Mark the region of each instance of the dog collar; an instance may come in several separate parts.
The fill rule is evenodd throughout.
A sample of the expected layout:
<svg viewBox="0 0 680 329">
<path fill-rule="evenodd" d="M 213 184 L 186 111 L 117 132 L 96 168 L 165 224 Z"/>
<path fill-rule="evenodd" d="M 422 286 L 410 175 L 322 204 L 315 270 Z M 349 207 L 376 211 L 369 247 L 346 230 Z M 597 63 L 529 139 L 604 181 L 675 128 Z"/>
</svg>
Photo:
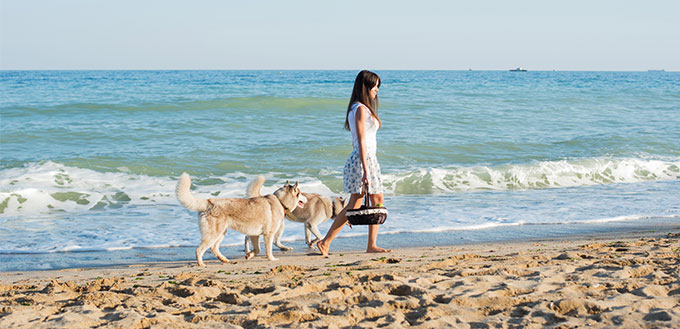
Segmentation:
<svg viewBox="0 0 680 329">
<path fill-rule="evenodd" d="M 290 210 L 284 205 L 283 204 L 282 202 L 281 204 L 284 209 L 284 217 L 285 215 L 290 213 Z"/>
<path fill-rule="evenodd" d="M 285 211 L 284 209 L 284 215 L 289 217 L 290 219 L 297 220 L 296 216 L 293 215 L 293 212 L 288 209 L 284 207 Z"/>
<path fill-rule="evenodd" d="M 297 219 L 292 213 L 292 211 L 286 207 L 278 196 L 275 197 L 279 200 L 279 201 L 281 205 L 284 209 L 284 216 L 287 216 L 294 220 L 298 220 Z"/>
</svg>

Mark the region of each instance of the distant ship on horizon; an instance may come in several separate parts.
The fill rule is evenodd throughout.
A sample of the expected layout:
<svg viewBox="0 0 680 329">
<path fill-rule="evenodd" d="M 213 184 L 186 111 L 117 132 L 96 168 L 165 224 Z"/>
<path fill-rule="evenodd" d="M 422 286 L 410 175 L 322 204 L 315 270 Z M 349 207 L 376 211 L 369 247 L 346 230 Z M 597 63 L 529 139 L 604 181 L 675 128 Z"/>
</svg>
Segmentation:
<svg viewBox="0 0 680 329">
<path fill-rule="evenodd" d="M 665 70 L 663 69 L 652 69 L 648 70 L 648 72 L 665 72 Z"/>
<path fill-rule="evenodd" d="M 518 67 L 514 69 L 510 69 L 509 71 L 514 72 L 526 72 L 527 70 L 521 67 Z"/>
</svg>

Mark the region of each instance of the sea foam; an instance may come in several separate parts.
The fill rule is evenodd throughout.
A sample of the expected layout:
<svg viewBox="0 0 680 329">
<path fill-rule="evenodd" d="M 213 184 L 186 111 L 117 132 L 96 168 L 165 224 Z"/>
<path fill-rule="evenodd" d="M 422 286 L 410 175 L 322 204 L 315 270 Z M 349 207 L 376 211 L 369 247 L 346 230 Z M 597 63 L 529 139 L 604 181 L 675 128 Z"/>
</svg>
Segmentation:
<svg viewBox="0 0 680 329">
<path fill-rule="evenodd" d="M 400 172 L 383 171 L 383 182 L 387 195 L 433 194 L 491 190 L 505 191 L 573 187 L 636 182 L 675 180 L 680 179 L 680 159 L 655 159 L 627 158 L 621 159 L 594 158 L 588 159 L 549 161 L 513 165 L 433 168 L 421 168 Z M 101 172 L 47 161 L 27 164 L 23 167 L 0 170 L 0 215 L 35 214 L 58 212 L 75 212 L 106 209 L 114 209 L 132 206 L 149 206 L 163 204 L 177 204 L 174 192 L 177 177 L 160 177 L 129 173 L 123 167 L 117 172 Z M 240 173 L 232 173 L 218 177 L 193 177 L 196 188 L 193 193 L 202 198 L 225 197 L 244 197 L 247 184 L 255 175 Z M 298 176 L 303 191 L 328 195 L 343 194 L 340 190 L 333 191 L 328 185 L 341 186 L 342 175 L 335 171 L 333 181 L 322 181 L 315 177 Z M 261 191 L 263 195 L 273 192 L 283 181 L 280 173 L 264 173 L 269 179 Z"/>
<path fill-rule="evenodd" d="M 102 172 L 69 166 L 50 161 L 44 162 L 32 163 L 20 168 L 11 168 L 0 171 L 0 215 L 35 214 L 43 214 L 57 212 L 75 213 L 84 211 L 122 208 L 124 207 L 178 204 L 175 195 L 175 187 L 178 177 L 159 177 L 128 173 L 123 167 L 117 172 Z M 229 197 L 239 198 L 244 197 L 248 181 L 256 176 L 239 173 L 232 173 L 221 177 L 194 177 L 196 189 L 193 193 L 200 198 Z M 318 180 L 309 178 L 303 181 L 301 186 L 305 192 L 318 193 L 328 195 L 332 194 L 328 188 Z M 270 178 L 260 192 L 264 195 L 272 192 L 279 187 L 271 184 L 283 184 L 285 180 Z"/>
<path fill-rule="evenodd" d="M 621 159 L 601 158 L 536 162 L 528 164 L 517 164 L 498 166 L 485 166 L 463 167 L 455 166 L 444 168 L 419 168 L 405 172 L 385 174 L 384 180 L 388 193 L 401 194 L 425 194 L 464 191 L 489 190 L 518 190 L 569 187 L 587 186 L 603 184 L 629 183 L 680 179 L 680 159 L 663 160 L 628 158 Z"/>
</svg>

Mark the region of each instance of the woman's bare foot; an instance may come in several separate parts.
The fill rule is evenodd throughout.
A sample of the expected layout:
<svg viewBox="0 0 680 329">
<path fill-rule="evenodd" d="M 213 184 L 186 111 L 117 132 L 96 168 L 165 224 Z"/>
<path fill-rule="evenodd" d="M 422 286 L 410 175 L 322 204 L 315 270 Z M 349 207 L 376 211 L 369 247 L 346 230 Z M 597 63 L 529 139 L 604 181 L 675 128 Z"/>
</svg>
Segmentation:
<svg viewBox="0 0 680 329">
<path fill-rule="evenodd" d="M 328 253 L 329 250 L 328 249 L 325 245 L 322 244 L 323 240 L 316 242 L 316 246 L 324 257 L 328 257 L 329 254 Z"/>
<path fill-rule="evenodd" d="M 366 252 L 369 253 L 385 253 L 392 252 L 392 250 L 390 249 L 385 249 L 375 246 L 377 247 L 373 247 L 367 248 Z"/>
</svg>

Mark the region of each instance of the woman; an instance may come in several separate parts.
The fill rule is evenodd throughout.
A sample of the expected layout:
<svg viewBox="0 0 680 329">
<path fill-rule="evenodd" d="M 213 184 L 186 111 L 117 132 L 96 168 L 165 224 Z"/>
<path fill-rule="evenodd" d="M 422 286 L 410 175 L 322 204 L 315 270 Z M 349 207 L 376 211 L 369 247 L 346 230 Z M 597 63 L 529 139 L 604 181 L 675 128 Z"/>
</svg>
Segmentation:
<svg viewBox="0 0 680 329">
<path fill-rule="evenodd" d="M 368 185 L 369 200 L 373 206 L 380 205 L 384 202 L 380 169 L 376 155 L 377 144 L 376 139 L 377 130 L 381 127 L 381 122 L 377 114 L 378 100 L 377 94 L 381 83 L 379 76 L 371 71 L 363 70 L 357 75 L 346 115 L 345 128 L 351 131 L 353 139 L 353 150 L 345 165 L 343 179 L 344 191 L 351 194 L 348 204 L 338 215 L 323 240 L 319 241 L 316 245 L 323 255 L 327 256 L 332 241 L 347 221 L 345 213 L 347 209 L 355 209 L 360 207 L 363 199 L 362 190 L 362 185 Z M 391 251 L 377 246 L 378 225 L 369 225 L 368 243 L 366 253 L 392 252 Z"/>
</svg>

